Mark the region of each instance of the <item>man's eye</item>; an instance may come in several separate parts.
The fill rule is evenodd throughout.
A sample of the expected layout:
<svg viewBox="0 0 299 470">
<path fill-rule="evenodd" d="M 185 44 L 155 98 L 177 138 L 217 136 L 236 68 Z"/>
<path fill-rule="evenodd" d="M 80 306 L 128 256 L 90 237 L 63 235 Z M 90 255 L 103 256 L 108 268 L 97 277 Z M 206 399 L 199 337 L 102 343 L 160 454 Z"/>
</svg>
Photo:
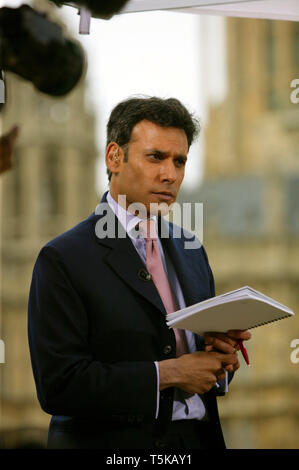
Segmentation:
<svg viewBox="0 0 299 470">
<path fill-rule="evenodd" d="M 152 153 L 154 154 L 150 154 L 149 156 L 155 158 L 153 159 L 161 160 L 163 158 L 160 154 Z"/>
<path fill-rule="evenodd" d="M 182 158 L 178 159 L 176 161 L 179 166 L 184 166 L 186 164 L 186 160 Z"/>
</svg>

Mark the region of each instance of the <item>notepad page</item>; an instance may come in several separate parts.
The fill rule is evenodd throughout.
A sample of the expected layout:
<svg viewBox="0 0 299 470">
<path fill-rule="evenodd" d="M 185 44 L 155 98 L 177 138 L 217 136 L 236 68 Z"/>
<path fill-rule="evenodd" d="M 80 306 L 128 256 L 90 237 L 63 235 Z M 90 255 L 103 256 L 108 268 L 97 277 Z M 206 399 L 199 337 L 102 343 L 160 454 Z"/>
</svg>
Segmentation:
<svg viewBox="0 0 299 470">
<path fill-rule="evenodd" d="M 245 286 L 240 288 L 218 296 L 211 298 L 188 307 L 177 311 L 167 315 L 167 321 L 172 321 L 180 317 L 183 318 L 187 317 L 201 311 L 206 308 L 210 308 L 210 307 L 228 302 L 232 300 L 239 300 L 251 297 L 266 301 L 275 307 L 279 308 L 288 312 L 292 315 L 292 310 L 282 304 L 267 296 L 259 292 L 248 286 Z"/>
<path fill-rule="evenodd" d="M 167 321 L 169 327 L 174 326 L 178 328 L 186 329 L 199 334 L 209 331 L 225 332 L 231 329 L 239 329 L 244 330 L 253 328 L 293 315 L 293 313 L 289 308 L 288 311 L 279 309 L 265 301 L 252 296 L 245 299 L 233 300 L 222 304 L 209 307 L 194 315 L 190 315 L 178 321 Z"/>
</svg>

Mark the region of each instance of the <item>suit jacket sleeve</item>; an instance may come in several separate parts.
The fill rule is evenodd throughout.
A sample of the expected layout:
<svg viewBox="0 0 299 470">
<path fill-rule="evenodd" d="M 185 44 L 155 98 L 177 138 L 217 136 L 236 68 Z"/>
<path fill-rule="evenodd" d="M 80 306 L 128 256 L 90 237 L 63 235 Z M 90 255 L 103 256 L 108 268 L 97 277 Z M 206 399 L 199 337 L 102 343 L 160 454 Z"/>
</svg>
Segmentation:
<svg viewBox="0 0 299 470">
<path fill-rule="evenodd" d="M 72 416 L 98 416 L 110 418 L 115 415 L 142 414 L 151 418 L 155 418 L 157 394 L 157 377 L 154 363 L 149 361 L 108 363 L 104 363 L 94 358 L 89 344 L 89 329 L 88 314 L 77 291 L 72 284 L 59 254 L 55 247 L 47 245 L 41 251 L 35 264 L 29 297 L 28 326 L 30 353 L 38 397 L 43 410 L 50 414 Z"/>
</svg>

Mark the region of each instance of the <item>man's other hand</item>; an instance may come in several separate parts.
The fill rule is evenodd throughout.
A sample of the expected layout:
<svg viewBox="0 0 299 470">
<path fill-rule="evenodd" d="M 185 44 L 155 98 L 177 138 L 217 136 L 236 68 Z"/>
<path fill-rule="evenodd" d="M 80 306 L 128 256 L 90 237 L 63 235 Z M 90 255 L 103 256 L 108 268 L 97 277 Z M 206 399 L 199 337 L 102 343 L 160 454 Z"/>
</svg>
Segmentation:
<svg viewBox="0 0 299 470">
<path fill-rule="evenodd" d="M 185 354 L 175 359 L 171 359 L 159 362 L 159 368 L 160 390 L 168 387 L 175 386 L 180 388 L 189 393 L 197 393 L 202 394 L 208 392 L 217 382 L 225 377 L 225 371 L 233 369 L 234 371 L 239 367 L 237 355 L 235 353 L 231 354 L 226 353 L 198 351 L 190 354 Z"/>
<path fill-rule="evenodd" d="M 230 330 L 225 333 L 217 332 L 208 332 L 203 335 L 204 340 L 205 344 L 205 352 L 217 351 L 222 352 L 228 354 L 234 354 L 240 349 L 239 342 L 241 340 L 246 341 L 251 338 L 251 333 L 247 330 Z M 230 371 L 235 371 L 240 366 L 239 361 L 234 365 L 238 367 L 231 367 L 226 370 Z"/>
</svg>

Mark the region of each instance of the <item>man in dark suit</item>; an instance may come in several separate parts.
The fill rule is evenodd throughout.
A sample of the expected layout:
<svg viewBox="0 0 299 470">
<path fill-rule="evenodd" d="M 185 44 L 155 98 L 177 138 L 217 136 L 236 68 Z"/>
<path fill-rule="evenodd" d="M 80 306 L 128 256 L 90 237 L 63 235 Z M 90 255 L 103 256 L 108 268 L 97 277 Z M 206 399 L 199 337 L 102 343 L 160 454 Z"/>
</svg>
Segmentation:
<svg viewBox="0 0 299 470">
<path fill-rule="evenodd" d="M 191 241 L 185 231 L 167 222 L 162 216 L 176 199 L 184 174 L 188 151 L 197 130 L 197 122 L 180 102 L 174 99 L 163 100 L 154 97 L 129 99 L 116 106 L 112 112 L 107 127 L 106 163 L 111 187 L 94 212 L 84 221 L 48 243 L 40 252 L 34 268 L 29 300 L 29 340 L 32 363 L 38 398 L 43 410 L 52 415 L 48 441 L 48 448 L 165 448 L 180 449 L 225 447 L 217 409 L 216 396 L 223 394 L 233 373 L 239 366 L 237 354 L 238 340 L 251 338 L 249 331 L 232 331 L 225 333 L 207 333 L 203 338 L 181 329 L 179 338 L 166 326 L 165 313 L 169 312 L 157 278 L 148 268 L 148 238 L 140 230 L 144 219 L 152 219 L 159 235 L 152 244 L 159 259 L 152 265 L 153 272 L 158 265 L 167 276 L 164 283 L 178 310 L 215 295 L 213 277 L 204 247 L 194 238 L 197 245 L 190 249 L 186 249 L 186 240 Z M 145 209 L 142 215 L 131 208 L 136 203 Z M 178 354 L 180 340 L 184 346 L 183 353 Z"/>
</svg>

